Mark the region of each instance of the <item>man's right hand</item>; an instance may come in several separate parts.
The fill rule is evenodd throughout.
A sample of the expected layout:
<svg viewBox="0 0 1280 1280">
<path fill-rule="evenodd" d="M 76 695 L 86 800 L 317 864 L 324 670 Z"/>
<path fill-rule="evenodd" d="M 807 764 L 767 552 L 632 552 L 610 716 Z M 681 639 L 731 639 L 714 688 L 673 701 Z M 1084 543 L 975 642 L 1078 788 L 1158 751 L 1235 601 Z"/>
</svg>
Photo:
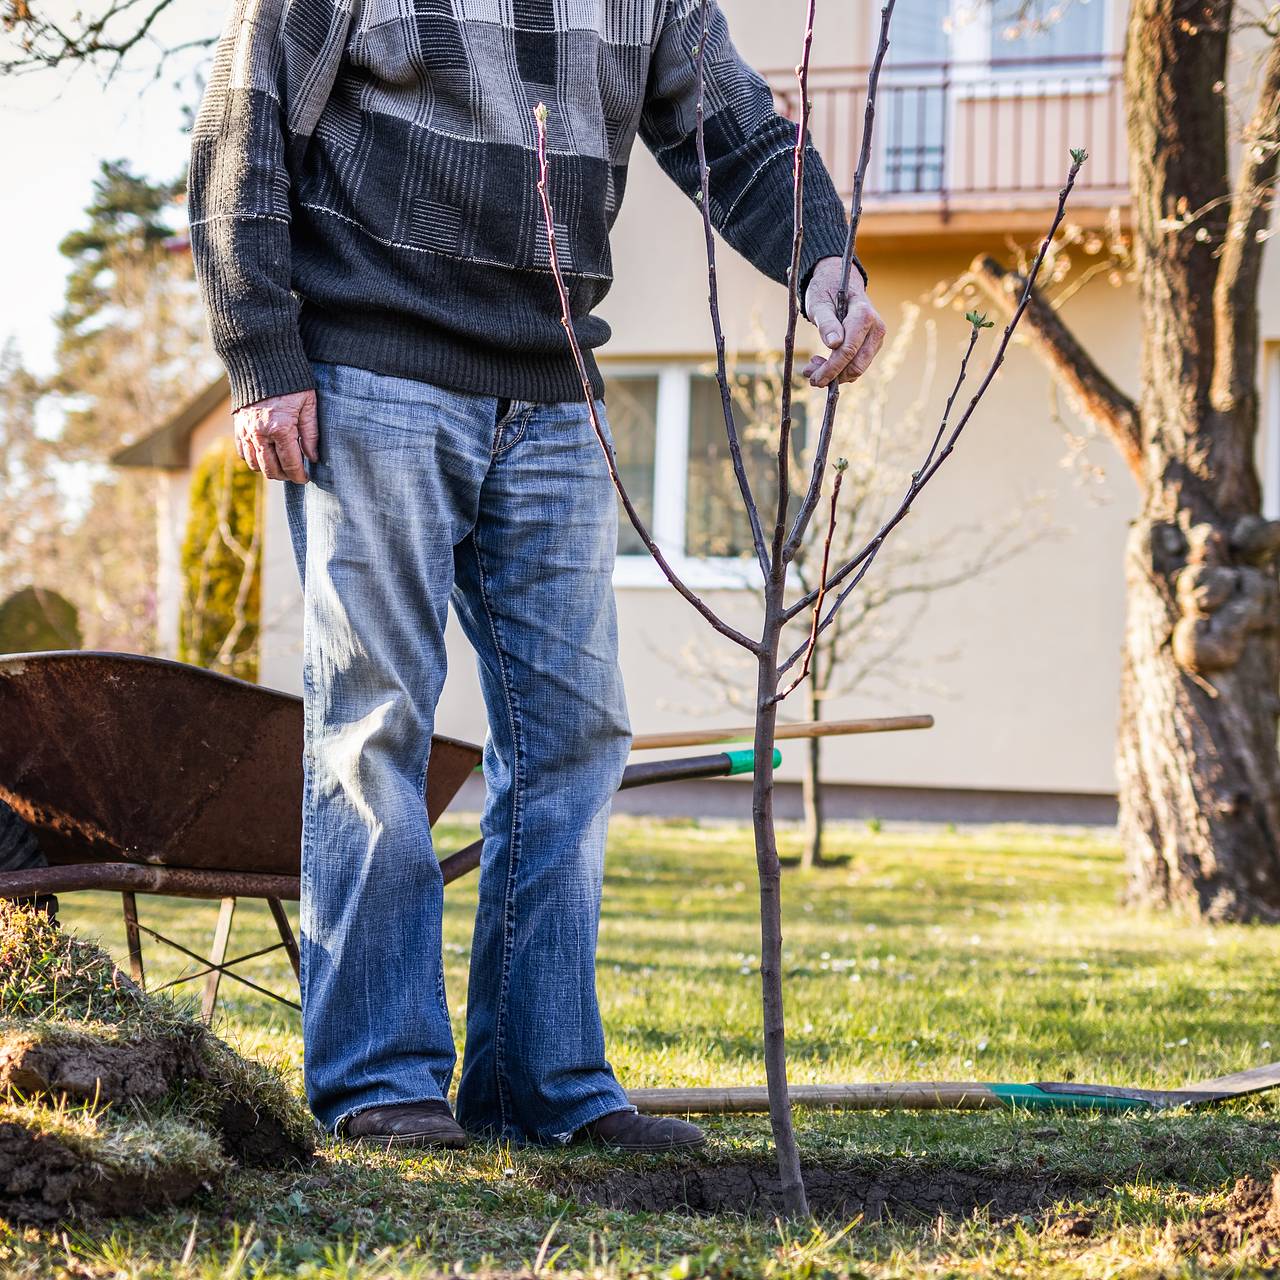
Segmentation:
<svg viewBox="0 0 1280 1280">
<path fill-rule="evenodd" d="M 251 470 L 259 471 L 271 479 L 305 484 L 308 478 L 303 459 L 318 462 L 319 433 L 315 390 L 307 390 L 265 399 L 237 410 L 232 416 L 237 452 Z"/>
</svg>

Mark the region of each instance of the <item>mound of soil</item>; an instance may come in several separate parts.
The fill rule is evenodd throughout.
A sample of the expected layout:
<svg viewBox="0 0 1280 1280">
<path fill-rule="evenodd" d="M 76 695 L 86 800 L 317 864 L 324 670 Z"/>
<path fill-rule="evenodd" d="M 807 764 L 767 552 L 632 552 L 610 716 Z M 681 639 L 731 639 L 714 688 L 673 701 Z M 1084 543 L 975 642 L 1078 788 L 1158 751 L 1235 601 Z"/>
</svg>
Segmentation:
<svg viewBox="0 0 1280 1280">
<path fill-rule="evenodd" d="M 314 1143 L 302 1140 L 288 1128 L 277 1114 L 252 1106 L 238 1097 L 225 1100 L 210 1118 L 211 1127 L 215 1130 L 224 1154 L 237 1164 L 262 1169 L 275 1169 L 304 1166 L 314 1159 Z"/>
<path fill-rule="evenodd" d="M 67 1033 L 29 1037 L 18 1031 L 6 1037 L 0 1031 L 0 1090 L 12 1090 L 26 1097 L 47 1096 L 105 1104 L 130 1100 L 153 1103 L 165 1096 L 176 1082 L 198 1071 L 198 1053 L 191 1037 L 171 1037 L 113 1042 L 87 1035 Z"/>
<path fill-rule="evenodd" d="M 1249 1176 L 1236 1182 L 1224 1208 L 1184 1227 L 1175 1236 L 1175 1241 L 1184 1251 L 1197 1254 L 1204 1261 L 1210 1263 L 1229 1256 L 1236 1262 L 1280 1262 L 1280 1172 L 1276 1172 L 1268 1183 Z"/>
<path fill-rule="evenodd" d="M 805 1168 L 805 1183 L 811 1210 L 819 1217 L 848 1221 L 860 1216 L 865 1222 L 895 1219 L 933 1220 L 940 1215 L 967 1216 L 984 1209 L 994 1220 L 1041 1213 L 1058 1200 L 1082 1198 L 1088 1190 L 1047 1176 L 996 1174 L 899 1160 L 875 1168 L 827 1166 Z M 708 1165 L 692 1164 L 646 1171 L 616 1170 L 595 1181 L 566 1180 L 553 1189 L 573 1199 L 614 1209 L 695 1214 L 744 1214 L 769 1217 L 783 1211 L 776 1171 L 770 1163 L 743 1163 Z"/>
<path fill-rule="evenodd" d="M 178 1005 L 143 991 L 124 976 L 101 948 L 68 934 L 43 915 L 0 902 L 0 1170 L 0 1216 L 36 1217 L 88 1208 L 104 1212 L 139 1212 L 179 1201 L 234 1163 L 269 1169 L 307 1164 L 314 1155 L 315 1125 L 279 1070 L 238 1054 Z"/>
<path fill-rule="evenodd" d="M 132 1213 L 179 1203 L 193 1195 L 203 1181 L 204 1172 L 197 1166 L 146 1161 L 107 1172 L 56 1137 L 14 1122 L 0 1122 L 0 1216 L 32 1222 L 50 1222 L 65 1217 L 71 1208 L 113 1214 Z"/>
<path fill-rule="evenodd" d="M 100 1105 L 158 1102 L 177 1091 L 199 1091 L 198 1119 L 215 1133 L 226 1156 L 237 1163 L 258 1168 L 277 1168 L 305 1164 L 314 1154 L 314 1144 L 299 1135 L 295 1116 L 291 1125 L 277 1098 L 253 1099 L 253 1087 L 229 1048 L 214 1044 L 202 1029 L 192 1034 L 113 1041 L 65 1028 L 0 1028 L 0 1097 L 12 1093 L 28 1100 L 43 1098 Z"/>
</svg>

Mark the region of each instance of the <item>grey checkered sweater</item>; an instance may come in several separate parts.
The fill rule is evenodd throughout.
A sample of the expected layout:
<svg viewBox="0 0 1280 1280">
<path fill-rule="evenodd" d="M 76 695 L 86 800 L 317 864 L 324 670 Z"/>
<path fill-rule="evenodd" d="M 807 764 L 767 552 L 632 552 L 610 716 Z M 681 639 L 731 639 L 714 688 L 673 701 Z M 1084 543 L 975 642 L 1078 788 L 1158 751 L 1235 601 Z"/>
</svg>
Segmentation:
<svg viewBox="0 0 1280 1280">
<path fill-rule="evenodd" d="M 576 334 L 587 352 L 596 395 L 603 387 L 590 351 L 608 340 L 609 326 L 592 313 L 612 283 L 609 235 L 623 196 L 630 148 L 638 132 L 669 176 L 695 200 L 700 182 L 695 139 L 696 54 L 702 23 L 702 0 L 235 0 L 192 135 L 188 204 L 194 260 L 217 348 L 228 370 L 235 407 L 313 386 L 309 360 L 342 363 L 476 393 L 539 402 L 575 400 L 582 392 L 563 329 L 537 190 L 535 104 L 549 107 L 550 194 Z M 765 274 L 784 283 L 791 257 L 795 125 L 776 114 L 770 89 L 735 51 L 721 9 L 713 3 L 706 55 L 706 141 L 713 222 L 722 236 Z M 818 156 L 807 158 L 804 281 L 821 257 L 843 253 L 847 223 L 840 198 Z M 653 270 L 664 271 L 661 228 L 652 229 Z"/>
</svg>

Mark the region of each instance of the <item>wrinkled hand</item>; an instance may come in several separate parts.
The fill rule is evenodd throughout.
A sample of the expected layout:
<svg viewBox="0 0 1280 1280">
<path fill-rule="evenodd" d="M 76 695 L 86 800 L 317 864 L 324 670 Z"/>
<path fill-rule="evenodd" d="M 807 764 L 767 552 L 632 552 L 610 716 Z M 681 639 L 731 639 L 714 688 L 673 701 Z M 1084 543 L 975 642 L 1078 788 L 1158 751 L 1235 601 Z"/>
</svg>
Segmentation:
<svg viewBox="0 0 1280 1280">
<path fill-rule="evenodd" d="M 832 354 L 826 357 L 815 354 L 801 372 L 816 387 L 826 387 L 834 381 L 842 384 L 854 381 L 866 372 L 882 346 L 886 332 L 885 324 L 869 300 L 861 278 L 855 269 L 851 271 L 848 289 L 848 310 L 843 326 L 837 317 L 836 305 L 844 261 L 838 257 L 828 257 L 819 261 L 812 273 L 805 299 L 805 312 L 812 320 Z"/>
<path fill-rule="evenodd" d="M 259 471 L 271 479 L 306 484 L 308 479 L 303 459 L 317 462 L 319 433 L 315 391 L 308 390 L 265 399 L 237 410 L 232 418 L 237 452 L 251 470 Z"/>
</svg>

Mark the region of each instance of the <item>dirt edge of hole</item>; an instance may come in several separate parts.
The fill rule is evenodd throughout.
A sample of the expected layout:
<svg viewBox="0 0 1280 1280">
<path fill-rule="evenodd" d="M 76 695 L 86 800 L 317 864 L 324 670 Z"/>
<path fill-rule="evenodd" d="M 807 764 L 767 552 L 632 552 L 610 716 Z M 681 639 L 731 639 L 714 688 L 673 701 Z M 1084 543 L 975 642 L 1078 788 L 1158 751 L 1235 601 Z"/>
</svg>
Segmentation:
<svg viewBox="0 0 1280 1280">
<path fill-rule="evenodd" d="M 1043 1214 L 1057 1202 L 1099 1198 L 1107 1188 L 1089 1187 L 1050 1175 L 960 1169 L 900 1160 L 872 1168 L 835 1165 L 806 1166 L 805 1183 L 811 1209 L 816 1217 L 852 1221 L 934 1221 L 940 1215 L 969 1217 L 985 1211 L 994 1221 Z M 738 1162 L 719 1164 L 686 1164 L 647 1170 L 617 1169 L 590 1180 L 575 1175 L 553 1179 L 548 1188 L 566 1197 L 605 1208 L 635 1212 L 676 1212 L 695 1216 L 723 1214 L 769 1218 L 781 1211 L 777 1172 L 766 1162 Z"/>
</svg>

